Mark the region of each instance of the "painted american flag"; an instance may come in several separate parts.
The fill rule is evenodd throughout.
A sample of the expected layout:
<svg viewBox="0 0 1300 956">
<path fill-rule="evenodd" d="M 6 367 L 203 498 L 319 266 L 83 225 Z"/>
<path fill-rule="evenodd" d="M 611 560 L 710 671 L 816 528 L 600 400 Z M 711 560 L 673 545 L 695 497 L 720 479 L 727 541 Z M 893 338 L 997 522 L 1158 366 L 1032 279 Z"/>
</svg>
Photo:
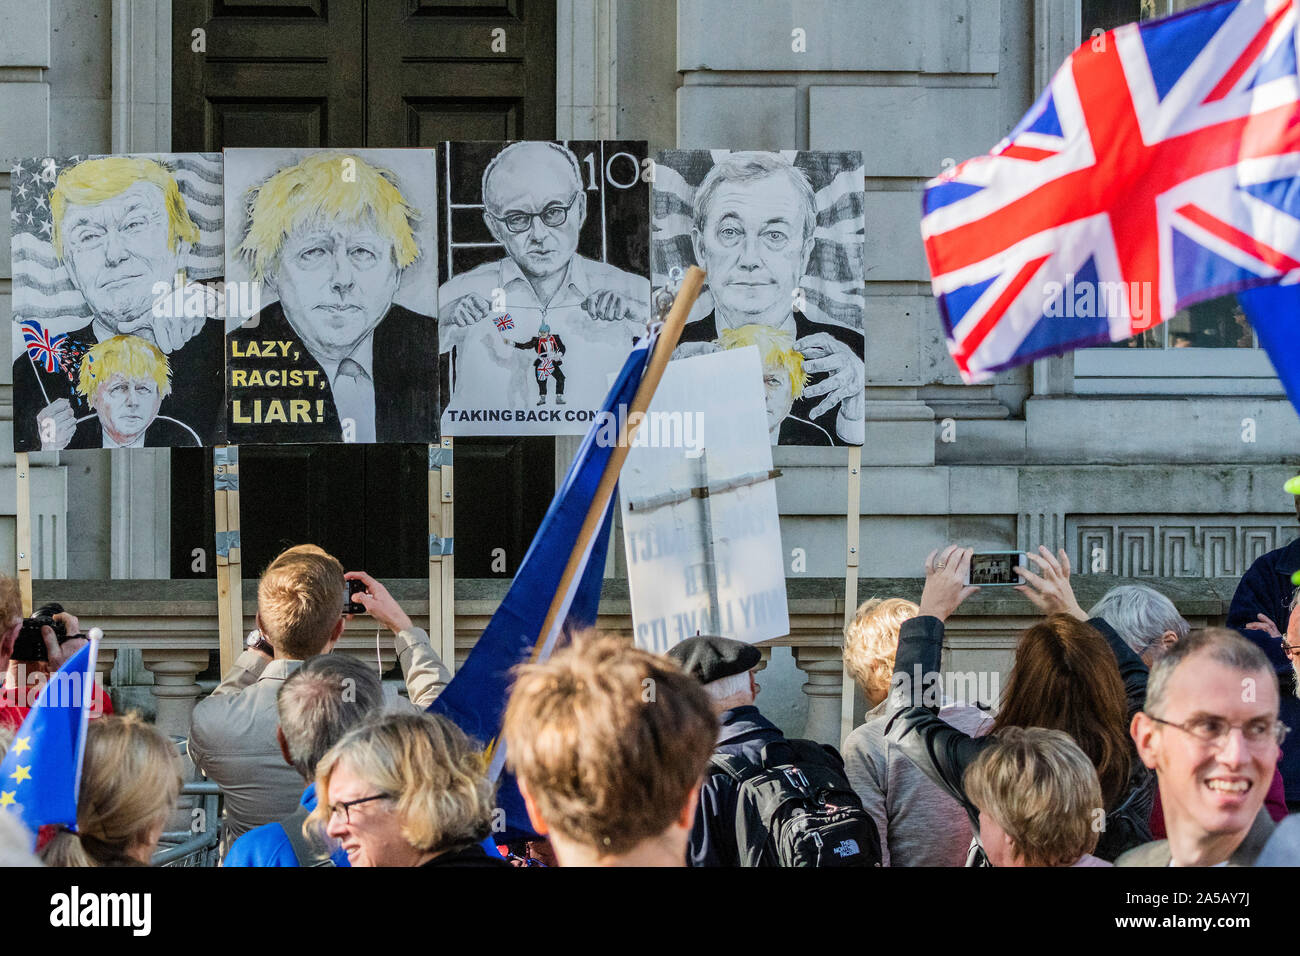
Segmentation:
<svg viewBox="0 0 1300 956">
<path fill-rule="evenodd" d="M 1254 286 L 1300 280 L 1300 91 L 1295 0 L 1223 0 L 1161 20 L 1125 25 L 1082 45 L 1063 65 L 1032 109 L 990 154 L 966 161 L 926 185 L 921 226 L 934 291 L 954 359 L 966 382 L 980 381 L 1001 370 L 1085 346 L 1124 340 L 1170 318 L 1185 306 Z"/>
<path fill-rule="evenodd" d="M 32 321 L 56 335 L 81 328 L 90 320 L 90 309 L 70 279 L 66 267 L 56 258 L 51 243 L 53 225 L 49 200 L 60 172 L 86 159 L 99 158 L 104 154 L 66 157 L 41 157 L 19 160 L 11 169 L 11 208 L 10 215 L 13 299 L 12 303 L 15 328 Z M 139 154 L 159 161 L 171 169 L 187 209 L 200 232 L 200 242 L 190 253 L 187 278 L 193 282 L 220 278 L 224 273 L 222 155 L 218 154 Z M 13 335 L 12 359 L 18 358 L 25 350 L 21 335 Z"/>
</svg>

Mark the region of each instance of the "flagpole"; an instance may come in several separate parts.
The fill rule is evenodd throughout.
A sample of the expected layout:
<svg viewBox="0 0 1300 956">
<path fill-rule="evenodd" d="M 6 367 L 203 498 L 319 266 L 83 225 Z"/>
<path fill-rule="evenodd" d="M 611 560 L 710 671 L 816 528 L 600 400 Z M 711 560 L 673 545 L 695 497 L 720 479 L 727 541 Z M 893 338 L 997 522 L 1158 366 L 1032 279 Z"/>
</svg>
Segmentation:
<svg viewBox="0 0 1300 956">
<path fill-rule="evenodd" d="M 687 316 L 701 291 L 706 275 L 702 269 L 692 265 L 684 277 L 672 307 L 665 320 L 654 349 L 625 419 L 620 415 L 618 440 L 605 467 L 534 646 L 532 660 L 536 661 L 555 624 L 557 616 L 590 543 L 603 521 L 606 511 L 638 425 L 646 412 L 678 341 Z"/>
<path fill-rule="evenodd" d="M 75 764 L 76 770 L 74 779 L 79 796 L 89 715 L 95 699 L 94 695 L 97 657 L 103 633 L 99 627 L 92 627 L 88 633 L 89 647 L 86 673 L 89 678 L 82 681 L 82 694 L 80 723 Z M 77 829 L 74 821 L 73 830 Z"/>
<path fill-rule="evenodd" d="M 16 462 L 16 566 L 21 597 L 22 613 L 24 617 L 31 616 L 33 608 L 33 594 L 31 552 L 32 548 L 29 464 L 28 452 L 17 452 L 15 456 Z"/>
</svg>

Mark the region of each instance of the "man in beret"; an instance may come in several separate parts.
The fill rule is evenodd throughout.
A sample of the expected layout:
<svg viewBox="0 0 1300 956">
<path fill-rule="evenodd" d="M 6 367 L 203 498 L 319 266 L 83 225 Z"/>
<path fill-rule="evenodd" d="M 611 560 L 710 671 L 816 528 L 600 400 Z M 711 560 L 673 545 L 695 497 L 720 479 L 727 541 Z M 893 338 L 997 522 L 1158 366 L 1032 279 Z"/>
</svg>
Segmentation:
<svg viewBox="0 0 1300 956">
<path fill-rule="evenodd" d="M 781 731 L 761 714 L 754 703 L 760 689 L 753 672 L 761 658 L 759 650 L 750 644 L 721 637 L 697 636 L 681 642 L 667 652 L 685 671 L 703 684 L 719 717 L 721 728 L 716 752 L 735 755 L 752 764 L 759 765 L 762 748 L 772 742 L 786 740 Z M 691 866 L 741 866 L 741 848 L 736 846 L 736 824 L 739 784 L 720 768 L 711 765 L 702 786 L 695 822 L 688 845 L 688 861 Z"/>
</svg>

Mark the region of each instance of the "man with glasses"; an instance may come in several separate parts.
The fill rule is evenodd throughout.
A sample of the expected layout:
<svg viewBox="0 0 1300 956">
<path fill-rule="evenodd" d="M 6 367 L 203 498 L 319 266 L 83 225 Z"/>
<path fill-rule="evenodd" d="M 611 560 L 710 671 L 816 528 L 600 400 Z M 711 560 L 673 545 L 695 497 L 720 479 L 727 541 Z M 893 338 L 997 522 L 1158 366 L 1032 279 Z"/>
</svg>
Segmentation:
<svg viewBox="0 0 1300 956">
<path fill-rule="evenodd" d="M 1232 629 L 1210 628 L 1193 632 L 1156 662 L 1150 673 L 1144 709 L 1134 716 L 1130 730 L 1143 762 L 1157 773 L 1168 839 L 1145 844 L 1120 856 L 1116 866 L 1250 866 L 1260 854 L 1275 826 L 1263 806 L 1278 760 L 1280 744 L 1289 729 L 1278 720 L 1279 693 L 1267 656 Z"/>
<path fill-rule="evenodd" d="M 538 387 L 536 406 L 547 404 L 547 379 L 556 378 L 556 406 L 568 403 L 578 409 L 598 409 L 608 386 L 607 375 L 617 371 L 637 338 L 645 333 L 650 294 L 648 279 L 578 254 L 579 239 L 587 214 L 587 191 L 577 157 L 560 143 L 514 142 L 499 152 L 486 167 L 482 180 L 483 222 L 507 255 L 451 278 L 440 287 L 440 348 L 451 355 L 451 395 L 447 420 L 449 432 L 462 420 L 481 420 L 484 409 L 532 409 L 530 421 L 556 423 L 538 428 L 541 433 L 560 434 L 585 432 L 584 420 L 569 410 L 535 411 L 531 385 Z M 548 334 L 566 346 L 552 349 L 548 363 L 539 342 Z M 605 224 L 612 240 L 616 223 Z M 479 417 L 461 419 L 477 410 Z"/>
</svg>

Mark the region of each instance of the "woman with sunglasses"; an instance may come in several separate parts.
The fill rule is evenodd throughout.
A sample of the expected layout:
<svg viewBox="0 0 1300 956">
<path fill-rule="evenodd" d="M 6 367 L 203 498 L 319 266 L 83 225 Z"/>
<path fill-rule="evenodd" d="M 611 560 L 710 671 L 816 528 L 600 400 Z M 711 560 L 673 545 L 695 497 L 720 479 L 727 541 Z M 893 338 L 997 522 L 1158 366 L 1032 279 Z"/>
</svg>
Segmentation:
<svg viewBox="0 0 1300 956">
<path fill-rule="evenodd" d="M 351 730 L 330 749 L 317 767 L 317 807 L 306 826 L 319 828 L 340 843 L 353 867 L 476 866 L 510 866 L 503 858 L 489 856 L 480 843 L 491 833 L 494 787 L 485 777 L 482 756 L 462 731 L 443 717 L 424 714 L 383 714 L 371 718 Z"/>
</svg>

